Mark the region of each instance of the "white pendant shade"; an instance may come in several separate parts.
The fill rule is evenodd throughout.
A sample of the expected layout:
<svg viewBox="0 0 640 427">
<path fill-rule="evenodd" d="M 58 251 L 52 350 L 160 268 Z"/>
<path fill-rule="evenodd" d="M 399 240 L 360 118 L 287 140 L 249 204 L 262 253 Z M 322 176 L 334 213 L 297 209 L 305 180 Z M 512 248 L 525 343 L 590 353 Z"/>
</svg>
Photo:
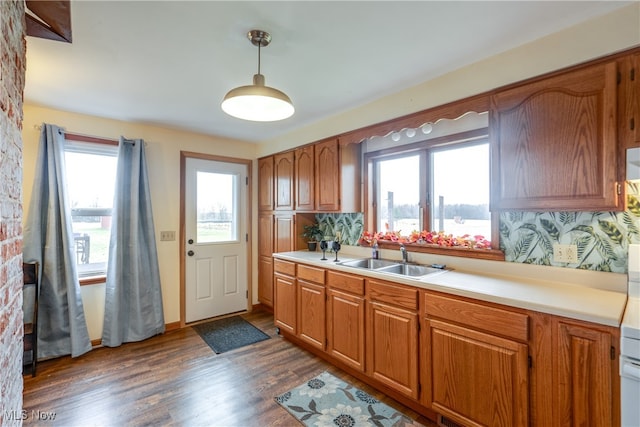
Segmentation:
<svg viewBox="0 0 640 427">
<path fill-rule="evenodd" d="M 289 97 L 282 92 L 274 88 L 264 86 L 264 77 L 257 73 L 254 77 L 254 84 L 233 89 L 227 93 L 223 100 L 221 107 L 226 113 L 234 117 L 246 120 L 263 122 L 283 120 L 293 115 L 295 110 Z"/>
<path fill-rule="evenodd" d="M 237 87 L 228 92 L 225 96 L 222 102 L 221 107 L 224 112 L 234 117 L 246 120 L 264 122 L 283 120 L 293 115 L 295 110 L 289 97 L 284 93 L 274 88 L 265 86 L 265 78 L 260 72 L 260 48 L 269 44 L 271 40 L 270 34 L 261 30 L 252 30 L 246 35 L 253 45 L 258 46 L 258 73 L 253 76 L 253 85 Z"/>
</svg>

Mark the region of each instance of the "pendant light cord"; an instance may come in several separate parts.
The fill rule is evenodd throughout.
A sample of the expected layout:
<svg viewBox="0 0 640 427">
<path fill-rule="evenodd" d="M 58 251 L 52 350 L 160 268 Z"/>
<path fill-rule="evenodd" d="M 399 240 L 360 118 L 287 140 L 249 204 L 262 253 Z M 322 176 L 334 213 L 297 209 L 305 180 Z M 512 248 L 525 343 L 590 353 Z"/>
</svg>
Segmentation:
<svg viewBox="0 0 640 427">
<path fill-rule="evenodd" d="M 261 68 L 261 46 L 262 42 L 261 42 L 259 43 L 258 44 L 258 74 L 260 74 Z"/>
</svg>

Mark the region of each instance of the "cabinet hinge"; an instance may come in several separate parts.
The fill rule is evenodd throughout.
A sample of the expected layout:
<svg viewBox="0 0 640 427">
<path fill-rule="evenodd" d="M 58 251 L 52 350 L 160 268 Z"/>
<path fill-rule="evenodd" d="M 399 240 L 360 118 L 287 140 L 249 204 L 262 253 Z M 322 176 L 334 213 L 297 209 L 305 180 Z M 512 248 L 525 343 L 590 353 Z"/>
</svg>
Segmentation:
<svg viewBox="0 0 640 427">
<path fill-rule="evenodd" d="M 617 75 L 617 83 L 618 85 L 621 84 L 621 74 L 618 70 Z"/>
<path fill-rule="evenodd" d="M 533 363 L 531 355 L 528 355 L 528 365 L 531 370 Z"/>
<path fill-rule="evenodd" d="M 629 124 L 630 130 L 632 130 L 632 132 L 635 128 L 635 119 L 633 118 L 631 118 Z"/>
<path fill-rule="evenodd" d="M 618 181 L 616 184 L 616 191 L 617 195 L 621 195 L 622 193 L 622 187 L 620 183 Z"/>
<path fill-rule="evenodd" d="M 635 70 L 633 67 L 630 71 L 630 80 L 633 81 L 635 80 Z"/>
<path fill-rule="evenodd" d="M 611 360 L 615 360 L 615 349 L 612 345 L 610 348 L 610 356 Z"/>
<path fill-rule="evenodd" d="M 248 187 L 249 181 L 248 180 L 248 176 L 246 177 L 245 178 L 245 183 Z"/>
<path fill-rule="evenodd" d="M 248 297 L 248 290 L 246 290 L 246 297 L 248 300 L 249 295 Z"/>
</svg>

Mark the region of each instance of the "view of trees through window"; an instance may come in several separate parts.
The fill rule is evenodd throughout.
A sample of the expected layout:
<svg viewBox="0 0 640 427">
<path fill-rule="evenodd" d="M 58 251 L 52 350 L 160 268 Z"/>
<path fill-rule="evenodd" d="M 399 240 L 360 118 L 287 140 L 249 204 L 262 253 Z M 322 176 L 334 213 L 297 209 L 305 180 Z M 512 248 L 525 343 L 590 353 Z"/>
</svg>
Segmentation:
<svg viewBox="0 0 640 427">
<path fill-rule="evenodd" d="M 490 189 L 489 191 L 490 173 L 489 143 L 485 138 L 478 141 L 458 143 L 452 142 L 436 147 L 426 147 L 422 150 L 414 150 L 405 154 L 398 152 L 389 155 L 373 156 L 375 199 L 376 231 L 395 231 L 406 237 L 413 231 L 441 231 L 455 236 L 472 235 L 480 235 L 487 238 L 491 237 L 491 215 L 489 209 Z M 421 161 L 424 155 L 427 161 Z"/>
</svg>

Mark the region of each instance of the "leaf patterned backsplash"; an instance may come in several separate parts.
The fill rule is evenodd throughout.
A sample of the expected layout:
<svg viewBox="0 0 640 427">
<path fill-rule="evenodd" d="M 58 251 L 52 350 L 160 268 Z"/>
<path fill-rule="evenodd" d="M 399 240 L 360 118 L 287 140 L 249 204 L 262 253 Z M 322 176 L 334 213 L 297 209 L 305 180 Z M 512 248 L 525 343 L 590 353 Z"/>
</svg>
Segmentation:
<svg viewBox="0 0 640 427">
<path fill-rule="evenodd" d="M 339 231 L 341 234 L 341 244 L 356 246 L 363 232 L 363 213 L 318 213 L 315 217 L 326 239 L 334 239 Z"/>
<path fill-rule="evenodd" d="M 640 243 L 640 180 L 627 181 L 627 209 L 622 212 L 503 212 L 500 216 L 500 249 L 505 251 L 505 261 L 620 273 L 627 273 L 628 244 L 633 243 Z M 578 253 L 578 263 L 560 263 L 553 261 L 553 247 L 555 243 L 576 245 Z"/>
<path fill-rule="evenodd" d="M 620 273 L 627 273 L 628 243 L 640 243 L 640 180 L 627 181 L 627 209 L 621 212 L 503 212 L 500 216 L 500 248 L 505 254 L 505 261 L 512 262 Z M 341 243 L 348 245 L 357 245 L 363 231 L 364 218 L 362 213 L 316 213 L 316 220 L 324 232 L 325 238 L 334 239 L 338 230 L 341 234 Z M 561 263 L 553 261 L 553 247 L 555 243 L 564 244 L 575 244 L 578 252 L 578 263 Z"/>
</svg>

